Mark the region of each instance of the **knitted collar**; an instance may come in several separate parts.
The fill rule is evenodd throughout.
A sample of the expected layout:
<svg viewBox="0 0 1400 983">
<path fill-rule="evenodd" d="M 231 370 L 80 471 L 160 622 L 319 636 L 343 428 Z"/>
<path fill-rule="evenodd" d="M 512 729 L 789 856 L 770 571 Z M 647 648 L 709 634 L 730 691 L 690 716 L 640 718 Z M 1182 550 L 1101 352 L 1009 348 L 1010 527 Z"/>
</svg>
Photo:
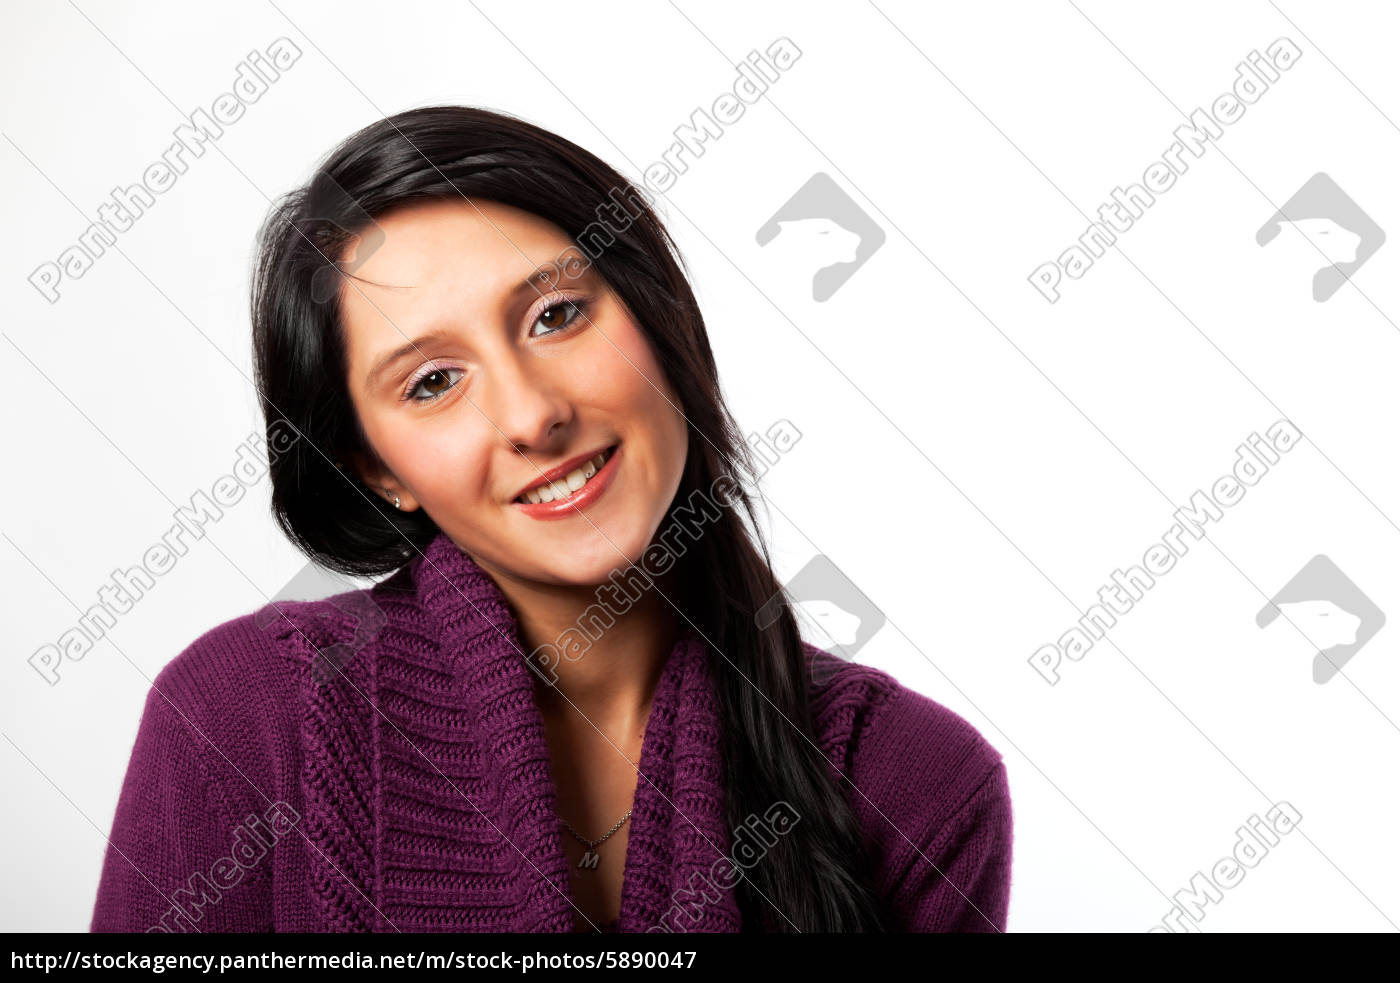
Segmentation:
<svg viewBox="0 0 1400 983">
<path fill-rule="evenodd" d="M 307 828 L 325 834 L 318 845 L 350 881 L 319 863 L 318 886 L 330 923 L 348 930 L 572 932 L 574 910 L 547 744 L 520 629 L 497 585 L 443 532 L 406 569 L 375 591 L 388 622 L 342 672 L 308 676 L 305 720 Z M 660 923 L 682 931 L 736 932 L 742 924 L 733 890 L 717 889 L 717 862 L 731 853 L 723 787 L 722 732 L 703 641 L 687 625 L 661 670 L 646 728 L 627 842 L 618 932 L 644 932 Z"/>
</svg>

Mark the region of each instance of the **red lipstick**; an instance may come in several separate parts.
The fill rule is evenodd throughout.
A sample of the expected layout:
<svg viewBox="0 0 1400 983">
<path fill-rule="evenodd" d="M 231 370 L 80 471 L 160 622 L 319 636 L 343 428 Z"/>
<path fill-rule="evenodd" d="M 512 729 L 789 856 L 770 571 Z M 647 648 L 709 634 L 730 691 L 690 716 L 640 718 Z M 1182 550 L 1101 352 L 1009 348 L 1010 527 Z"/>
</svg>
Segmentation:
<svg viewBox="0 0 1400 983">
<path fill-rule="evenodd" d="M 546 520 L 564 518 L 596 502 L 606 492 L 618 471 L 621 448 L 619 444 L 611 448 L 580 456 L 546 472 L 544 476 L 531 483 L 524 491 L 535 489 L 552 481 L 557 481 L 581 467 L 601 452 L 607 455 L 603 465 L 584 485 L 564 496 L 548 502 L 532 503 L 518 499 L 512 504 L 533 518 Z"/>
</svg>

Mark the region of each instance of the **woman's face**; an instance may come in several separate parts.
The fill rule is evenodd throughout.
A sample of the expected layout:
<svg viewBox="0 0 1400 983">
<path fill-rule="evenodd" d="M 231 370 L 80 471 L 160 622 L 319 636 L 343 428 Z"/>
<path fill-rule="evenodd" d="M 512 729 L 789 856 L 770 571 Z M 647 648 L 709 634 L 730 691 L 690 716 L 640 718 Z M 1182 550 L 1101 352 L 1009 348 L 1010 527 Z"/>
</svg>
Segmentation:
<svg viewBox="0 0 1400 983">
<path fill-rule="evenodd" d="M 461 549 L 493 574 L 534 582 L 582 586 L 603 583 L 612 571 L 641 559 L 679 487 L 687 455 L 688 431 L 676 397 L 640 328 L 592 265 L 572 279 L 556 265 L 561 255 L 583 255 L 559 228 L 530 213 L 489 201 L 450 200 L 411 204 L 378 219 L 384 238 L 344 281 L 340 303 L 348 351 L 349 393 L 378 462 L 356 461 L 365 482 L 408 510 L 422 508 Z M 519 497 L 557 467 L 605 451 L 612 455 L 595 475 L 591 462 L 557 483 L 534 505 Z M 357 243 L 352 242 L 341 260 L 354 258 Z"/>
</svg>

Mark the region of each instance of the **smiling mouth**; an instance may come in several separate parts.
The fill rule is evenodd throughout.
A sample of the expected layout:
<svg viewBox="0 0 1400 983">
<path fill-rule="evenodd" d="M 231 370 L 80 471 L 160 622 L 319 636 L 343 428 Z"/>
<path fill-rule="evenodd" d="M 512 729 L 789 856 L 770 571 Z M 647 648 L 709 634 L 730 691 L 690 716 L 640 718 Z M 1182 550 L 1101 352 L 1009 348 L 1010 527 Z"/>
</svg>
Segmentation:
<svg viewBox="0 0 1400 983">
<path fill-rule="evenodd" d="M 617 445 L 613 445 L 564 476 L 547 483 L 542 483 L 525 491 L 513 501 L 520 504 L 541 504 L 569 497 L 581 489 L 593 479 L 616 451 Z"/>
</svg>

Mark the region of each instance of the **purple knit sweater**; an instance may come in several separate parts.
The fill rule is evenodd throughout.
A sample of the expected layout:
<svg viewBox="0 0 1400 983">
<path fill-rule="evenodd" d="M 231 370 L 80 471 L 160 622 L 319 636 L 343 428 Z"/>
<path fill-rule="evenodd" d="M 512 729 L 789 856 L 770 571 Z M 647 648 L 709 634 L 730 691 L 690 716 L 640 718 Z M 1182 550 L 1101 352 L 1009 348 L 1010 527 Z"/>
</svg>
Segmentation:
<svg viewBox="0 0 1400 983">
<path fill-rule="evenodd" d="M 573 931 L 574 912 L 546 740 L 517 623 L 495 583 L 443 534 L 419 557 L 375 587 L 316 602 L 285 602 L 228 621 L 199 637 L 160 672 L 148 696 L 117 807 L 91 924 L 92 931 Z M 804 643 L 814 669 L 813 702 L 817 739 L 869 842 L 881 891 L 905 931 L 1004 931 L 1010 885 L 1012 818 L 1005 768 L 997 751 L 960 717 L 874 668 L 845 662 Z M 724 857 L 744 869 L 757 838 L 731 832 L 725 819 L 721 730 L 710 673 L 731 671 L 688 627 L 662 669 L 646 730 L 626 848 L 620 917 L 599 930 L 640 933 L 660 924 L 677 931 L 733 932 L 744 929 Z"/>
</svg>

